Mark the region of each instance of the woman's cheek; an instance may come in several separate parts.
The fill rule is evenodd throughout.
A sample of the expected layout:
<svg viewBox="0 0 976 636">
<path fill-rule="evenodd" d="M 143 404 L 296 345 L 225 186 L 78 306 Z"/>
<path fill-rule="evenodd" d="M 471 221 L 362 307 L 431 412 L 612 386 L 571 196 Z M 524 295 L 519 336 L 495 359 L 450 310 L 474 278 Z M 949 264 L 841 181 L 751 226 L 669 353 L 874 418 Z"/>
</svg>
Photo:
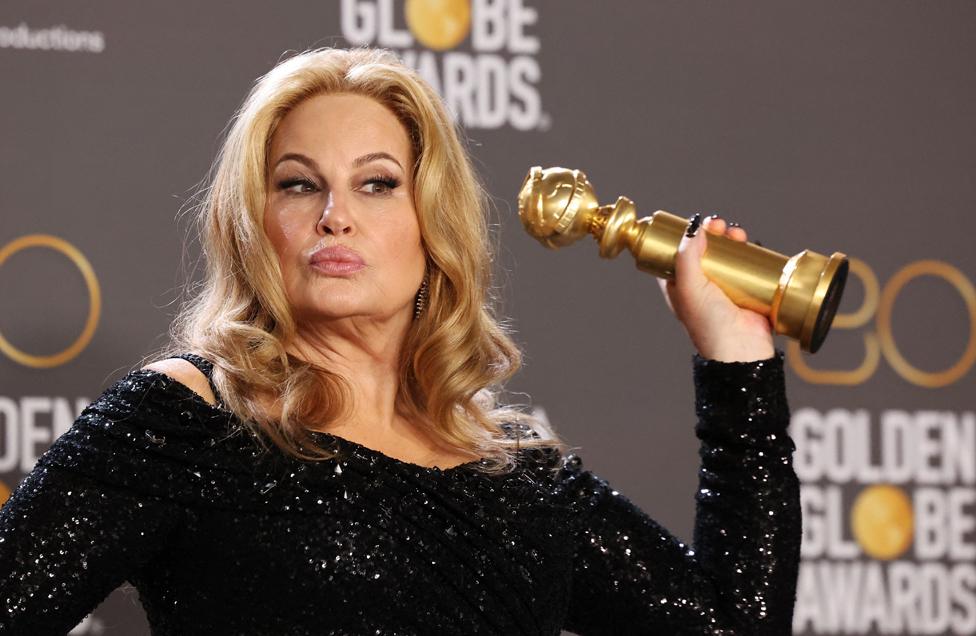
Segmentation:
<svg viewBox="0 0 976 636">
<path fill-rule="evenodd" d="M 268 234 L 274 248 L 279 257 L 279 261 L 283 269 L 289 266 L 300 258 L 303 247 L 306 241 L 307 229 L 297 215 L 279 214 L 275 218 L 269 229 Z"/>
<path fill-rule="evenodd" d="M 407 256 L 415 252 L 422 251 L 419 224 L 415 212 L 411 206 L 400 215 L 401 221 L 397 226 L 394 232 L 395 243 L 400 249 L 400 256 Z"/>
<path fill-rule="evenodd" d="M 299 255 L 300 247 L 296 245 L 294 237 L 296 232 L 295 223 L 286 223 L 280 214 L 271 213 L 265 217 L 264 229 L 278 262 L 280 273 L 289 298 L 294 299 L 296 273 L 295 268 L 292 264 Z"/>
<path fill-rule="evenodd" d="M 279 219 L 280 233 L 285 244 L 293 246 L 298 245 L 304 237 L 307 232 L 307 224 L 304 220 L 304 215 L 296 214 L 283 214 Z"/>
</svg>

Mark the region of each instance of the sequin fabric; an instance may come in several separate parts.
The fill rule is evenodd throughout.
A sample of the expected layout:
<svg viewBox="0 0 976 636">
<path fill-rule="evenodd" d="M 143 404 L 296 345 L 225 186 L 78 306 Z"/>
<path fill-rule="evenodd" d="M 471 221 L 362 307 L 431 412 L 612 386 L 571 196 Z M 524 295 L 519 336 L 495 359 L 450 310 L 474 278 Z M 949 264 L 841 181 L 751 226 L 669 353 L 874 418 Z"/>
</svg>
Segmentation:
<svg viewBox="0 0 976 636">
<path fill-rule="evenodd" d="M 793 469 L 781 351 L 772 359 L 750 363 L 725 363 L 693 358 L 701 460 L 693 548 L 681 542 L 585 465 L 579 455 L 524 448 L 514 471 L 494 477 L 479 471 L 477 461 L 444 470 L 411 464 L 328 433 L 316 433 L 341 456 L 322 463 L 297 461 L 276 450 L 264 452 L 235 417 L 164 374 L 141 369 L 130 373 L 95 400 L 40 458 L 0 511 L 0 634 L 65 634 L 125 580 L 136 588 L 154 635 L 493 634 L 558 634 L 561 628 L 580 634 L 790 634 L 801 537 L 798 482 Z M 649 466 L 647 479 L 667 479 Z M 208 371 L 206 360 L 183 355 Z"/>
</svg>

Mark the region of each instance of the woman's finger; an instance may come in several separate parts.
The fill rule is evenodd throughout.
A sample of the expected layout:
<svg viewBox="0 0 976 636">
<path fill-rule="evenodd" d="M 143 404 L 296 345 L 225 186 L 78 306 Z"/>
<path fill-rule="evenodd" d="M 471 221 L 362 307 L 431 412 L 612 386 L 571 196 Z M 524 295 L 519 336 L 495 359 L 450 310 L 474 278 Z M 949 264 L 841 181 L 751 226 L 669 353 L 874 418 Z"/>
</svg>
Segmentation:
<svg viewBox="0 0 976 636">
<path fill-rule="evenodd" d="M 746 230 L 737 223 L 730 223 L 726 232 L 726 235 L 733 240 L 745 241 L 749 238 Z"/>
<path fill-rule="evenodd" d="M 686 307 L 692 299 L 698 296 L 701 290 L 709 282 L 701 267 L 701 257 L 707 245 L 704 235 L 704 228 L 710 221 L 714 223 L 715 215 L 703 219 L 699 213 L 691 217 L 688 229 L 692 231 L 692 235 L 685 234 L 680 240 L 674 262 L 674 276 L 672 280 L 658 279 L 658 283 L 669 307 L 673 313 L 681 319 L 686 312 Z"/>
<path fill-rule="evenodd" d="M 673 282 L 663 278 L 657 278 L 657 283 L 658 283 L 665 301 L 669 309 L 674 313 L 674 308 L 671 301 L 670 295 L 672 292 L 673 286 Z"/>
<path fill-rule="evenodd" d="M 679 316 L 684 312 L 686 305 L 694 303 L 694 299 L 700 298 L 702 290 L 709 282 L 702 269 L 701 260 L 707 246 L 707 242 L 703 231 L 700 226 L 700 215 L 696 221 L 694 216 L 688 229 L 695 230 L 692 236 L 686 234 L 682 237 L 678 247 L 674 265 L 675 273 L 673 290 L 677 304 L 683 306 L 675 308 Z"/>
<path fill-rule="evenodd" d="M 745 229 L 740 226 L 737 222 L 727 221 L 717 214 L 713 214 L 705 218 L 702 224 L 711 234 L 723 234 L 729 238 L 739 241 L 745 241 L 749 238 Z"/>
<path fill-rule="evenodd" d="M 725 220 L 715 213 L 705 218 L 702 224 L 705 229 L 714 234 L 722 234 L 726 232 L 728 225 Z"/>
</svg>

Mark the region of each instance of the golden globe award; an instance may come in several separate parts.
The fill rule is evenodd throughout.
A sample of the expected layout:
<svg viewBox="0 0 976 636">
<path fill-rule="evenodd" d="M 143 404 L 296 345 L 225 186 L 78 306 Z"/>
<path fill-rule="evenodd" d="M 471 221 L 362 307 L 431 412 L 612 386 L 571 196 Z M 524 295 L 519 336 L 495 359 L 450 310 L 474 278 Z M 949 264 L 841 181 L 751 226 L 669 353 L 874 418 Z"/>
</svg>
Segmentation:
<svg viewBox="0 0 976 636">
<path fill-rule="evenodd" d="M 702 260 L 703 271 L 739 306 L 768 316 L 774 332 L 798 340 L 805 351 L 815 353 L 823 343 L 839 304 L 846 280 L 849 266 L 846 255 L 836 252 L 829 257 L 807 250 L 789 257 L 749 242 L 742 242 L 706 232 L 707 248 Z M 558 249 L 590 234 L 598 241 L 600 256 L 612 259 L 626 247 L 634 256 L 638 269 L 665 279 L 673 279 L 675 257 L 679 243 L 689 223 L 688 219 L 660 210 L 648 217 L 638 219 L 634 202 L 621 195 L 613 205 L 599 205 L 591 185 L 582 171 L 556 167 L 550 168 L 532 167 L 521 188 L 518 198 L 520 218 L 527 232 L 548 248 Z"/>
</svg>

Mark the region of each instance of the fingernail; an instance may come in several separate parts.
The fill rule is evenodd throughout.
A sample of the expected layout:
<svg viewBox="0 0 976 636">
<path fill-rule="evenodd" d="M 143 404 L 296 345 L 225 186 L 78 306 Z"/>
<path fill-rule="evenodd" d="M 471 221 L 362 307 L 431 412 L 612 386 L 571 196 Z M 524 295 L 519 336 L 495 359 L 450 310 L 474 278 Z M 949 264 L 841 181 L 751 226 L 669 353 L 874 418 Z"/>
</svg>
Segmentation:
<svg viewBox="0 0 976 636">
<path fill-rule="evenodd" d="M 714 213 L 705 218 L 707 219 L 705 220 L 711 219 L 715 219 L 720 218 L 720 215 L 718 213 Z"/>
<path fill-rule="evenodd" d="M 696 233 L 701 224 L 701 213 L 696 213 L 692 216 L 686 231 L 686 236 L 690 238 L 695 236 Z"/>
<path fill-rule="evenodd" d="M 741 227 L 741 225 L 739 223 L 735 222 L 730 222 L 727 224 L 729 228 L 734 227 Z"/>
<path fill-rule="evenodd" d="M 760 246 L 764 246 L 763 245 L 761 242 L 757 241 L 753 241 L 753 244 Z"/>
</svg>

